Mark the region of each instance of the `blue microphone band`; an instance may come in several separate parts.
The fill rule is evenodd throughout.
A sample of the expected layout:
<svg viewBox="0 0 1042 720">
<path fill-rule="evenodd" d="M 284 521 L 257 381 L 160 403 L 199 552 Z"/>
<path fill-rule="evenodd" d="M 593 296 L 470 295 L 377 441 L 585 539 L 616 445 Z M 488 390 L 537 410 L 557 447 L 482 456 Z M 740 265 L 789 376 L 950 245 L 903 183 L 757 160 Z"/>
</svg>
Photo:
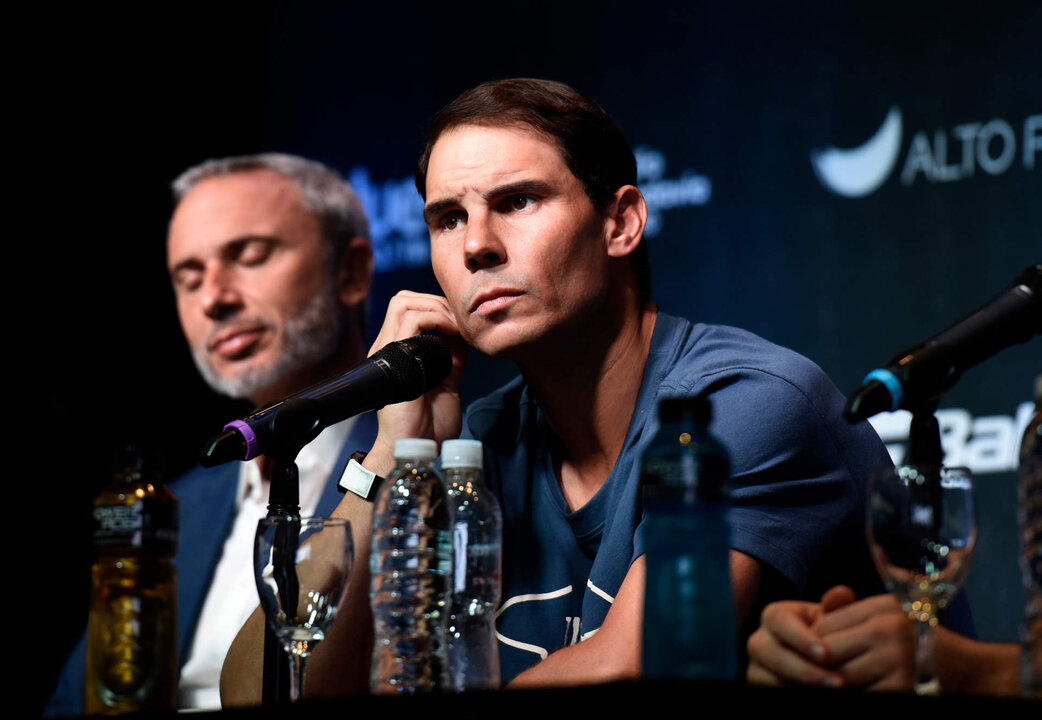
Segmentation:
<svg viewBox="0 0 1042 720">
<path fill-rule="evenodd" d="M 897 411 L 901 406 L 901 402 L 903 395 L 903 386 L 896 376 L 889 370 L 882 368 L 878 368 L 869 372 L 863 380 L 862 385 L 866 385 L 872 381 L 878 381 L 886 387 L 891 397 L 891 411 Z"/>
</svg>

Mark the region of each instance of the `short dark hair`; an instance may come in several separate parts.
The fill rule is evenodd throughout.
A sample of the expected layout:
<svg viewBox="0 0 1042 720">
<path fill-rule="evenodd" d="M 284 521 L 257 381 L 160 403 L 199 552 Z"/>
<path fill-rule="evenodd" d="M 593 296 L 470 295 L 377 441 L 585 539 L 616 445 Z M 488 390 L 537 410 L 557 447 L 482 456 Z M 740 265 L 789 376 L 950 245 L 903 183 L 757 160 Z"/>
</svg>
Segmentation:
<svg viewBox="0 0 1042 720">
<path fill-rule="evenodd" d="M 433 146 L 443 133 L 463 125 L 479 125 L 496 127 L 517 126 L 529 127 L 553 140 L 568 168 L 579 181 L 597 212 L 604 212 L 619 187 L 637 183 L 636 160 L 627 140 L 616 122 L 601 106 L 566 84 L 554 81 L 528 78 L 513 78 L 484 83 L 460 95 L 435 115 L 428 127 L 426 143 L 417 167 L 415 181 L 420 194 L 426 201 L 426 175 Z M 638 288 L 641 300 L 649 300 L 651 288 L 650 267 L 646 244 L 643 240 L 629 258 L 638 278 Z"/>
</svg>

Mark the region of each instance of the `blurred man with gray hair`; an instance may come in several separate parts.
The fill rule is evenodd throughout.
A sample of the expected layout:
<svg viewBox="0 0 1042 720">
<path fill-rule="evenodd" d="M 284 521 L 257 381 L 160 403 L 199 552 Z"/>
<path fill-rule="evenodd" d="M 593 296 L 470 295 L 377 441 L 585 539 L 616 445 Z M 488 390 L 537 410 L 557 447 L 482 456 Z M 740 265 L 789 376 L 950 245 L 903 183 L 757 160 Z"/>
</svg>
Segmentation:
<svg viewBox="0 0 1042 720">
<path fill-rule="evenodd" d="M 282 153 L 209 160 L 185 171 L 172 184 L 176 206 L 168 230 L 167 260 L 181 326 L 200 374 L 215 391 L 262 406 L 350 368 L 366 356 L 365 314 L 373 267 L 366 215 L 357 197 L 341 176 L 318 162 Z M 225 654 L 238 629 L 258 603 L 252 569 L 252 546 L 257 520 L 266 514 L 271 464 L 265 457 L 252 462 L 194 469 L 170 484 L 181 503 L 181 526 L 177 558 L 181 676 L 177 701 L 180 708 L 219 709 L 218 681 Z M 335 484 L 352 451 L 371 447 L 376 435 L 375 416 L 364 415 L 328 428 L 298 454 L 301 512 L 305 515 L 329 513 L 340 499 Z M 83 640 L 70 656 L 47 714 L 82 713 L 84 645 Z"/>
</svg>

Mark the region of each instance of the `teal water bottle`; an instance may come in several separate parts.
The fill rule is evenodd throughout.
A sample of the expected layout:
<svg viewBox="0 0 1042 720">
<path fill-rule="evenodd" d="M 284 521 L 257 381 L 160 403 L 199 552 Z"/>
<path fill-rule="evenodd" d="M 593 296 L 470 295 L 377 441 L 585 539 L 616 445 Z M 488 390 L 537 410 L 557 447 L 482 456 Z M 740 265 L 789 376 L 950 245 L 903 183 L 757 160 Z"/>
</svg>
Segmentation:
<svg viewBox="0 0 1042 720">
<path fill-rule="evenodd" d="M 665 399 L 659 405 L 659 431 L 643 455 L 641 471 L 645 515 L 643 527 L 646 567 L 643 644 L 643 673 L 646 678 L 735 680 L 737 668 L 737 630 L 729 571 L 730 529 L 727 521 L 729 464 L 725 449 L 709 434 L 710 404 L 704 397 Z"/>
</svg>

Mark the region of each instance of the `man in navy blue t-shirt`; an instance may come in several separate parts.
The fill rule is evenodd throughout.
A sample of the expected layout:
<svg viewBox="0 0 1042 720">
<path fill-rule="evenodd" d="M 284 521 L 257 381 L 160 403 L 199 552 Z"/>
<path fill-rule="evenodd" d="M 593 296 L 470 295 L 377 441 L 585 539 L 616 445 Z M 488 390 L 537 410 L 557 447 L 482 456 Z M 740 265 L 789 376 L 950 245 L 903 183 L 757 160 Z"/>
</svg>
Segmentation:
<svg viewBox="0 0 1042 720">
<path fill-rule="evenodd" d="M 497 618 L 504 682 L 517 686 L 591 683 L 639 676 L 644 573 L 639 527 L 642 516 L 637 468 L 641 450 L 654 432 L 657 399 L 668 395 L 705 394 L 714 407 L 712 430 L 731 452 L 735 486 L 731 570 L 737 617 L 755 625 L 760 605 L 782 597 L 815 597 L 837 581 L 863 592 L 879 591 L 863 540 L 863 488 L 867 474 L 890 459 L 869 426 L 851 427 L 840 419 L 843 398 L 819 369 L 803 357 L 740 330 L 694 324 L 661 314 L 651 300 L 648 256 L 643 237 L 648 208 L 636 184 L 636 161 L 621 131 L 601 107 L 558 82 L 515 79 L 488 83 L 462 94 L 434 118 L 416 176 L 431 241 L 432 266 L 445 296 L 402 292 L 393 298 L 374 347 L 432 330 L 447 336 L 453 351 L 454 367 L 446 382 L 417 401 L 390 406 L 379 412 L 379 435 L 361 465 L 382 476 L 393 471 L 393 441 L 403 437 L 454 438 L 462 434 L 484 441 L 487 479 L 502 501 L 504 515 L 503 602 Z M 371 626 L 367 603 L 366 562 L 358 562 L 348 605 L 309 663 L 310 695 L 360 690 L 366 684 Z M 261 616 L 256 613 L 234 644 L 221 681 L 225 704 L 254 703 L 259 696 Z M 467 345 L 517 364 L 521 377 L 468 409 L 465 423 L 458 395 Z M 372 506 L 349 493 L 336 511 L 353 522 L 360 559 L 367 556 Z"/>
</svg>

